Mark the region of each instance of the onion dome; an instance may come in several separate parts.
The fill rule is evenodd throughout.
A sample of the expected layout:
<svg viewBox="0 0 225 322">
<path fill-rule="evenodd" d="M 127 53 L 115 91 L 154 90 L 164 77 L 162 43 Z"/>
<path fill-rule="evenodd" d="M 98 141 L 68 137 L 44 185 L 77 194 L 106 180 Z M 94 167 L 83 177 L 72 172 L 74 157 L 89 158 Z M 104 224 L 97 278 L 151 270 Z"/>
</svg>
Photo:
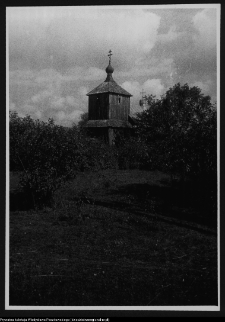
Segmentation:
<svg viewBox="0 0 225 322">
<path fill-rule="evenodd" d="M 105 70 L 107 74 L 112 74 L 114 72 L 114 68 L 110 65 L 112 64 L 110 62 L 109 64 Z"/>
<path fill-rule="evenodd" d="M 115 82 L 112 76 L 113 71 L 114 73 L 114 69 L 111 65 L 111 61 L 112 51 L 110 50 L 108 55 L 109 57 L 109 63 L 105 70 L 107 74 L 107 77 L 104 82 L 95 88 L 87 94 L 86 93 L 87 96 L 99 94 L 104 93 L 112 93 L 131 97 L 132 95 L 125 90 Z"/>
</svg>

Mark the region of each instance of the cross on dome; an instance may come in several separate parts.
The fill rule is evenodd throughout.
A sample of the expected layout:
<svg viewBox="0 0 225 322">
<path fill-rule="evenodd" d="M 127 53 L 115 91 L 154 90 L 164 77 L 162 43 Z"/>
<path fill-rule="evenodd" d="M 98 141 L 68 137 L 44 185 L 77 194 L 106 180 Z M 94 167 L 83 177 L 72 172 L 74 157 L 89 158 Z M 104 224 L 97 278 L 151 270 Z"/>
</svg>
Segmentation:
<svg viewBox="0 0 225 322">
<path fill-rule="evenodd" d="M 112 52 L 110 49 L 108 54 L 109 60 L 109 64 L 106 69 L 107 77 L 106 81 L 107 79 L 107 81 L 112 80 L 112 74 L 114 70 L 112 66 L 111 65 L 111 60 Z"/>
<path fill-rule="evenodd" d="M 109 50 L 109 55 L 108 53 L 109 61 L 109 65 L 111 62 L 111 56 L 113 55 L 111 50 Z"/>
</svg>

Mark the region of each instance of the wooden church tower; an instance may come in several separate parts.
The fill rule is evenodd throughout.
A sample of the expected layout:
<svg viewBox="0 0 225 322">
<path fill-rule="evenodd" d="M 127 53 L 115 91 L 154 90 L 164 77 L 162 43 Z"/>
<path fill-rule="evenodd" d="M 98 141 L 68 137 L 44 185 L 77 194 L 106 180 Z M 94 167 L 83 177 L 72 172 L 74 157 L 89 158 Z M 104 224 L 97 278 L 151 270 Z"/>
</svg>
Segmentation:
<svg viewBox="0 0 225 322">
<path fill-rule="evenodd" d="M 116 83 L 113 78 L 112 75 L 114 71 L 113 67 L 111 65 L 111 59 L 112 53 L 110 49 L 108 56 L 109 56 L 109 64 L 106 69 L 107 76 L 104 82 L 95 88 L 86 95 L 89 97 L 88 108 L 88 121 L 86 125 L 90 134 L 96 137 L 101 137 L 110 145 L 116 144 L 120 140 L 121 136 L 128 136 L 132 127 L 132 120 L 130 116 L 130 98 L 132 95 L 125 90 Z"/>
</svg>

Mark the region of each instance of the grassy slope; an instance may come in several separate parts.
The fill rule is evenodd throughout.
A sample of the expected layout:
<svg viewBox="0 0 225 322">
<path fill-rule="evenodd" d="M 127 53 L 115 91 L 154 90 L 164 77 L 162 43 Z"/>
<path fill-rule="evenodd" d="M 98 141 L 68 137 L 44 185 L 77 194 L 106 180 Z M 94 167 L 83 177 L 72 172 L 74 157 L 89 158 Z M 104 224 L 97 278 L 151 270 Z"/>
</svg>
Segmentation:
<svg viewBox="0 0 225 322">
<path fill-rule="evenodd" d="M 83 173 L 56 194 L 55 209 L 47 209 L 40 211 L 15 211 L 10 213 L 10 305 L 92 305 L 133 305 L 217 305 L 217 249 L 216 236 L 177 226 L 158 220 L 156 216 L 158 212 L 163 213 L 168 206 L 172 209 L 189 209 L 168 201 L 171 197 L 162 199 L 170 190 L 163 190 L 163 195 L 152 193 L 157 189 L 168 189 L 168 177 L 158 172 L 132 171 L 104 171 L 97 173 Z M 107 202 L 104 206 L 89 204 L 88 200 L 99 200 Z M 141 216 L 136 212 L 137 208 L 154 216 Z M 193 213 L 196 209 L 187 210 Z"/>
</svg>

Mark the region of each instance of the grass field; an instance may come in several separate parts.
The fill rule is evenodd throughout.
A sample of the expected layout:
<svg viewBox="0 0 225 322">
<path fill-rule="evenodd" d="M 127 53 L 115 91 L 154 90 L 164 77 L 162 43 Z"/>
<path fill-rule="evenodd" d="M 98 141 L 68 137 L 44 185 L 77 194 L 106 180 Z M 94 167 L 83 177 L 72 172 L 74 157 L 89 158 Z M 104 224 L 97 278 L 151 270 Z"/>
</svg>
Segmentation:
<svg viewBox="0 0 225 322">
<path fill-rule="evenodd" d="M 169 176 L 159 172 L 132 170 L 107 170 L 93 173 L 79 173 L 76 179 L 70 182 L 56 193 L 54 207 L 41 210 L 26 210 L 14 209 L 10 214 L 10 305 L 64 306 L 142 306 L 195 305 L 217 305 L 217 247 L 216 224 L 203 220 L 204 214 L 201 210 L 201 201 L 196 193 L 188 191 L 185 195 L 176 186 L 171 184 Z M 15 189 L 18 183 L 17 177 L 12 175 L 11 190 Z"/>
</svg>

